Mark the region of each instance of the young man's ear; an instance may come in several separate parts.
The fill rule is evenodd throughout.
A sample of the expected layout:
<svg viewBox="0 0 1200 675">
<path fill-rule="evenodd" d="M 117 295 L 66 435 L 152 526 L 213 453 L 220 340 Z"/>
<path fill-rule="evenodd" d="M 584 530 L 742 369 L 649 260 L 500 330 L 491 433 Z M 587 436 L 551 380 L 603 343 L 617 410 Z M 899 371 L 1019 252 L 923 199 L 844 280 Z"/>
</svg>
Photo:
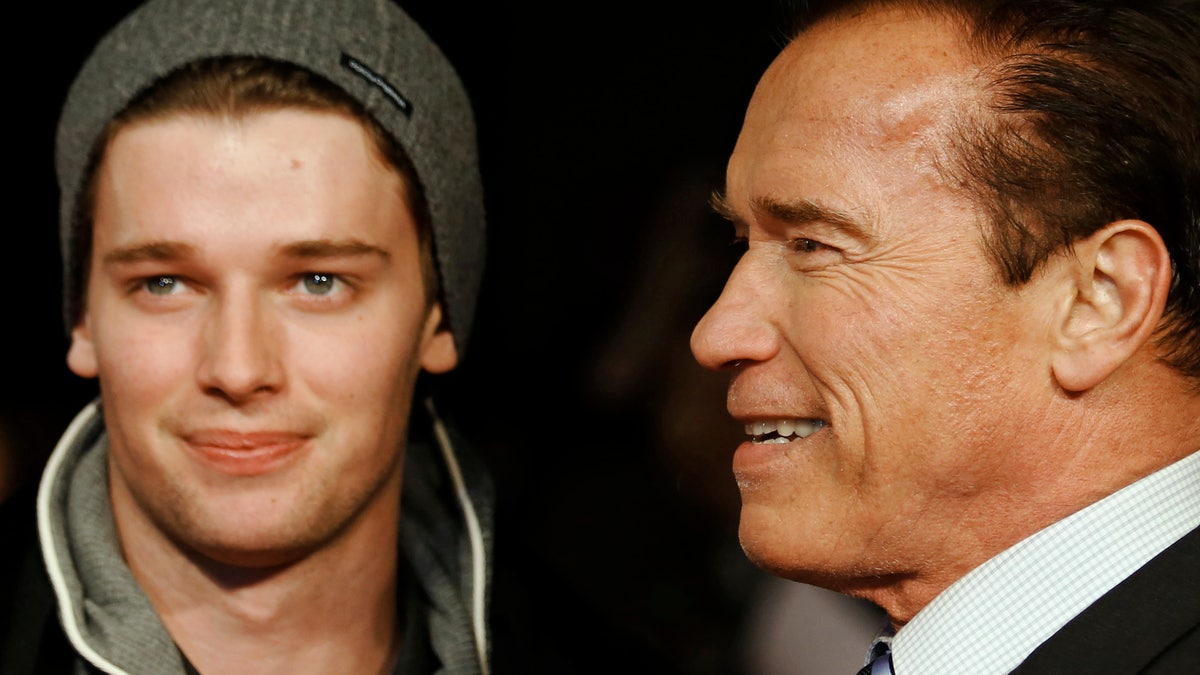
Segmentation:
<svg viewBox="0 0 1200 675">
<path fill-rule="evenodd" d="M 1087 391 L 1103 381 L 1147 344 L 1160 324 L 1172 278 L 1171 261 L 1165 245 L 1157 231 L 1147 223 L 1135 220 L 1124 220 L 1109 224 L 1086 239 L 1075 243 L 1074 256 L 1067 255 L 1065 263 L 1071 270 L 1069 287 L 1064 285 L 1064 292 L 1072 296 L 1062 303 L 1054 325 L 1055 349 L 1051 363 L 1054 377 L 1063 389 L 1073 392 Z"/>
<path fill-rule="evenodd" d="M 424 370 L 434 374 L 447 372 L 455 368 L 458 362 L 458 356 L 453 336 L 444 318 L 441 303 L 434 303 L 425 321 L 422 340 L 421 353 L 421 365 Z"/>
<path fill-rule="evenodd" d="M 68 349 L 67 362 L 69 369 L 77 375 L 86 378 L 96 377 L 98 373 L 98 365 L 94 346 L 90 332 L 89 314 L 85 312 L 71 332 L 71 341 Z"/>
</svg>

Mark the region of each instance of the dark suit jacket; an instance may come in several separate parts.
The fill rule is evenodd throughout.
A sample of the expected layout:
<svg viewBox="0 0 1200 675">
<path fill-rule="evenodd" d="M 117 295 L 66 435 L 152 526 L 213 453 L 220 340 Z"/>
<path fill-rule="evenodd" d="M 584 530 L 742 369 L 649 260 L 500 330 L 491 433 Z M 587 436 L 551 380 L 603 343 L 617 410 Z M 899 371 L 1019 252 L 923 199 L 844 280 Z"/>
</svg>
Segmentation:
<svg viewBox="0 0 1200 675">
<path fill-rule="evenodd" d="M 1021 675 L 1059 675 L 1081 673 L 1091 675 L 1174 674 L 1200 674 L 1200 527 L 1186 535 L 1094 603 L 1036 649 L 1013 673 Z"/>
</svg>

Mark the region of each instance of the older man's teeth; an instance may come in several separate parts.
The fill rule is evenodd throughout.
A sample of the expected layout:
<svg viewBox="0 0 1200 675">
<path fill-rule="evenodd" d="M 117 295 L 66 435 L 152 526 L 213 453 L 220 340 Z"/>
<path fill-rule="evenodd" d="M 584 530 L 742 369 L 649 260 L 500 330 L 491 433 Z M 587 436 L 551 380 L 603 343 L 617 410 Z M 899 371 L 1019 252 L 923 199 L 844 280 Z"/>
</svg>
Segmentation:
<svg viewBox="0 0 1200 675">
<path fill-rule="evenodd" d="M 808 419 L 784 419 L 786 420 L 764 421 L 756 422 L 745 425 L 745 432 L 752 437 L 754 443 L 787 443 L 797 439 L 806 438 L 824 425 L 824 421 Z"/>
</svg>

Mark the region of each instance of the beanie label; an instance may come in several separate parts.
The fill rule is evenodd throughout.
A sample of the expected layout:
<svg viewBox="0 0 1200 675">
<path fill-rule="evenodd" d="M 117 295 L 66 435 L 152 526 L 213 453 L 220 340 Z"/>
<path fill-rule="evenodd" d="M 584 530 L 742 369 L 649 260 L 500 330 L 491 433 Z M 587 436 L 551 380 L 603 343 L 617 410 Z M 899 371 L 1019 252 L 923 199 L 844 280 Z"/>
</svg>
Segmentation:
<svg viewBox="0 0 1200 675">
<path fill-rule="evenodd" d="M 343 52 L 339 63 L 381 90 L 400 110 L 407 117 L 411 117 L 412 111 L 412 105 L 399 91 L 380 75 L 357 59 Z"/>
</svg>

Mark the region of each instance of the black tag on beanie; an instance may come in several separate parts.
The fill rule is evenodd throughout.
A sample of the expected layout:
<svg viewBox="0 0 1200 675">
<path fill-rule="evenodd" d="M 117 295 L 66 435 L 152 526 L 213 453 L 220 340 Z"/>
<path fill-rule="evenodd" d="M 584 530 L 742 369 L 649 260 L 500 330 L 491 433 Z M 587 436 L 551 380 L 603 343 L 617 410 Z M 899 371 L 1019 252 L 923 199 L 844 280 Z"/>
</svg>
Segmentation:
<svg viewBox="0 0 1200 675">
<path fill-rule="evenodd" d="M 340 61 L 342 65 L 358 75 L 382 91 L 401 111 L 407 117 L 411 117 L 412 105 L 396 88 L 383 77 L 357 59 L 343 52 Z"/>
</svg>

